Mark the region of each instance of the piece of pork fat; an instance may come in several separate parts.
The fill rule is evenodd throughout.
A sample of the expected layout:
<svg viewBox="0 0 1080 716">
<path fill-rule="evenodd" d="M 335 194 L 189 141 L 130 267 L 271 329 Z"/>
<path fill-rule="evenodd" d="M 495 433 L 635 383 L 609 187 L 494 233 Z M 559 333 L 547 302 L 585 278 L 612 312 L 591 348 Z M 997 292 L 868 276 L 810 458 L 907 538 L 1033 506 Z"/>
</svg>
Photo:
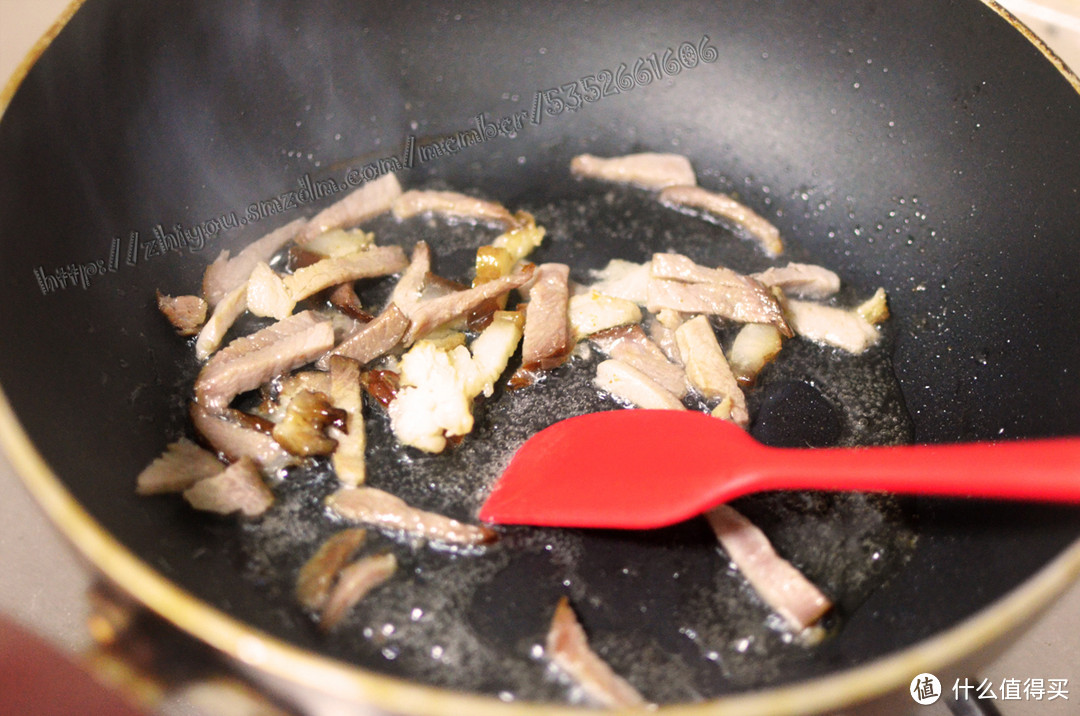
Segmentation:
<svg viewBox="0 0 1080 716">
<path fill-rule="evenodd" d="M 361 528 L 347 528 L 336 533 L 327 539 L 300 569 L 297 580 L 296 595 L 301 605 L 312 610 L 320 610 L 326 603 L 332 586 L 342 568 L 346 566 L 354 554 L 366 541 L 366 530 Z"/>
<path fill-rule="evenodd" d="M 201 480 L 183 492 L 184 498 L 196 509 L 226 515 L 238 512 L 247 517 L 259 516 L 272 506 L 274 499 L 273 494 L 263 481 L 258 464 L 250 458 L 245 457 L 230 466 L 218 475 Z"/>
<path fill-rule="evenodd" d="M 880 288 L 874 297 L 855 309 L 846 309 L 793 299 L 785 302 L 785 309 L 789 322 L 796 334 L 807 339 L 832 346 L 853 354 L 861 354 L 880 340 L 880 333 L 874 324 L 888 317 L 884 291 Z"/>
<path fill-rule="evenodd" d="M 253 269 L 258 263 L 267 262 L 290 241 L 295 238 L 302 227 L 306 224 L 306 220 L 302 218 L 293 221 L 271 232 L 242 249 L 235 257 L 229 258 L 230 252 L 226 250 L 221 252 L 215 261 L 208 266 L 204 275 L 202 287 L 203 296 L 211 306 L 215 306 L 228 294 L 247 281 Z"/>
<path fill-rule="evenodd" d="M 324 232 L 358 225 L 389 210 L 394 200 L 400 196 L 402 192 L 400 184 L 394 174 L 390 173 L 364 184 L 340 200 L 321 211 L 304 226 L 296 237 L 296 244 L 303 246 Z"/>
<path fill-rule="evenodd" d="M 599 363 L 594 384 L 600 389 L 605 391 L 640 408 L 649 409 L 684 410 L 685 407 L 677 397 L 639 370 L 619 360 L 610 359 Z"/>
<path fill-rule="evenodd" d="M 696 176 L 690 162 L 685 156 L 667 153 L 641 153 L 603 159 L 589 154 L 578 155 L 571 160 L 570 171 L 575 176 L 636 185 L 643 188 L 656 190 L 676 185 L 696 185 Z"/>
<path fill-rule="evenodd" d="M 305 311 L 280 321 L 251 335 L 237 338 L 211 358 L 203 368 L 195 382 L 195 393 L 197 402 L 212 412 L 220 412 L 226 409 L 233 398 L 242 392 L 256 388 L 274 377 L 312 361 L 332 348 L 335 343 L 332 324 L 312 311 Z"/>
<path fill-rule="evenodd" d="M 646 700 L 630 683 L 615 673 L 590 647 L 585 633 L 566 597 L 562 597 L 557 604 L 545 642 L 545 653 L 548 659 L 578 685 L 590 700 L 598 705 L 609 708 L 624 708 L 647 706 Z"/>
<path fill-rule="evenodd" d="M 410 320 L 394 303 L 390 303 L 374 320 L 361 326 L 327 354 L 320 358 L 316 365 L 321 369 L 328 369 L 332 356 L 340 356 L 352 359 L 363 365 L 367 364 L 392 350 L 401 342 L 411 324 Z"/>
<path fill-rule="evenodd" d="M 393 202 L 392 209 L 394 216 L 400 220 L 427 213 L 436 214 L 451 218 L 468 220 L 509 229 L 518 226 L 521 220 L 499 203 L 480 199 L 456 192 L 449 191 L 409 190 L 404 193 Z"/>
<path fill-rule="evenodd" d="M 190 415 L 195 428 L 211 447 L 231 461 L 236 461 L 244 457 L 248 457 L 256 461 L 266 474 L 272 474 L 285 467 L 295 463 L 296 459 L 267 434 L 244 426 L 230 414 L 236 411 L 225 411 L 223 415 L 213 413 L 193 401 L 190 406 Z"/>
<path fill-rule="evenodd" d="M 725 552 L 766 604 L 784 618 L 796 633 L 802 633 L 817 623 L 832 606 L 830 600 L 790 563 L 778 555 L 764 533 L 739 512 L 727 505 L 721 505 L 705 515 Z"/>
<path fill-rule="evenodd" d="M 760 371 L 779 354 L 782 348 L 782 338 L 779 332 L 774 326 L 761 324 L 746 324 L 741 328 L 732 342 L 727 355 L 729 364 L 739 384 L 748 387 L 753 385 Z"/>
<path fill-rule="evenodd" d="M 362 395 L 360 379 L 360 364 L 355 360 L 341 356 L 332 356 L 329 361 L 331 385 L 330 392 L 331 402 L 338 408 L 346 412 L 345 430 L 333 427 L 329 428 L 329 435 L 337 441 L 338 445 L 331 458 L 332 466 L 341 484 L 356 487 L 366 480 L 366 463 L 365 459 L 366 439 L 364 420 L 362 412 Z"/>
<path fill-rule="evenodd" d="M 444 516 L 411 507 L 398 497 L 384 491 L 368 487 L 340 488 L 327 498 L 326 505 L 334 514 L 350 522 L 403 533 L 411 537 L 420 538 L 448 545 L 474 546 L 492 543 L 498 536 L 493 530 L 481 526 L 466 524 Z"/>
<path fill-rule="evenodd" d="M 431 256 L 428 244 L 423 241 L 418 241 L 414 247 L 409 265 L 403 272 L 392 292 L 389 300 L 390 304 L 396 305 L 399 310 L 408 317 L 420 303 L 426 280 L 431 268 Z"/>
<path fill-rule="evenodd" d="M 169 321 L 181 336 L 189 336 L 197 334 L 206 319 L 208 308 L 208 303 L 199 296 L 182 296 L 174 297 L 156 291 L 158 309 Z"/>
<path fill-rule="evenodd" d="M 612 259 L 603 269 L 591 271 L 592 275 L 597 281 L 589 287 L 593 290 L 604 295 L 631 301 L 640 306 L 646 305 L 648 298 L 647 288 L 651 275 L 651 261 L 640 264 L 618 259 Z"/>
<path fill-rule="evenodd" d="M 675 337 L 685 365 L 686 375 L 693 386 L 709 401 L 730 401 L 730 406 L 726 411 L 731 421 L 744 428 L 750 423 L 745 397 L 726 359 L 707 318 L 703 316 L 697 316 L 675 329 Z"/>
<path fill-rule="evenodd" d="M 661 191 L 659 198 L 664 205 L 679 209 L 699 210 L 734 224 L 736 228 L 759 244 L 768 256 L 775 257 L 783 252 L 783 243 L 778 229 L 765 219 L 748 207 L 724 194 L 709 191 L 697 186 L 672 186 Z"/>
<path fill-rule="evenodd" d="M 215 307 L 210 317 L 200 331 L 195 345 L 196 355 L 199 360 L 205 360 L 217 350 L 229 330 L 235 322 L 247 309 L 247 282 L 245 281 L 222 297 Z"/>
<path fill-rule="evenodd" d="M 637 304 L 628 300 L 603 294 L 594 290 L 586 290 L 586 292 L 570 297 L 568 304 L 568 317 L 571 334 L 571 341 L 575 344 L 593 334 L 619 326 L 638 323 L 642 320 L 642 314 Z"/>
<path fill-rule="evenodd" d="M 687 393 L 687 377 L 683 368 L 669 361 L 664 353 L 645 333 L 641 326 L 637 324 L 611 329 L 593 335 L 589 338 L 601 350 L 611 357 L 638 370 L 663 388 L 675 398 L 681 400 Z"/>
<path fill-rule="evenodd" d="M 186 438 L 182 438 L 168 445 L 164 453 L 153 461 L 138 475 L 136 482 L 136 493 L 140 495 L 153 495 L 178 492 L 182 492 L 201 480 L 218 474 L 227 467 L 212 453 L 200 447 Z"/>
<path fill-rule="evenodd" d="M 564 264 L 548 263 L 537 266 L 525 311 L 524 335 L 522 345 L 522 370 L 531 371 L 552 369 L 564 363 L 573 346 L 570 339 L 568 312 L 569 290 L 569 267 Z"/>
<path fill-rule="evenodd" d="M 350 610 L 370 592 L 387 581 L 397 570 L 397 560 L 392 553 L 364 557 L 341 569 L 336 582 L 320 612 L 320 627 L 324 632 L 334 629 Z"/>
<path fill-rule="evenodd" d="M 830 270 L 818 265 L 791 262 L 782 267 L 772 267 L 750 276 L 767 286 L 781 288 L 786 295 L 809 299 L 822 299 L 830 297 L 839 291 L 841 283 L 839 276 Z"/>
<path fill-rule="evenodd" d="M 434 329 L 465 316 L 486 301 L 521 286 L 530 280 L 534 274 L 535 266 L 531 264 L 525 264 L 520 266 L 511 274 L 468 289 L 422 302 L 413 310 L 411 317 L 412 323 L 404 339 L 404 344 L 408 346 Z"/>
<path fill-rule="evenodd" d="M 654 312 L 667 308 L 685 313 L 715 315 L 741 323 L 761 323 L 773 325 L 783 334 L 790 337 L 792 333 L 779 302 L 769 289 L 754 279 L 723 267 L 713 269 L 698 265 L 688 258 L 678 254 L 654 254 L 651 266 L 652 277 L 648 284 L 648 309 Z"/>
<path fill-rule="evenodd" d="M 247 300 L 248 308 L 254 315 L 273 317 L 281 320 L 291 313 L 297 302 L 333 286 L 361 279 L 387 275 L 403 270 L 408 264 L 402 249 L 397 246 L 374 247 L 342 257 L 328 258 L 298 269 L 292 274 L 281 276 L 272 271 L 265 263 L 257 265 L 249 278 Z"/>
</svg>

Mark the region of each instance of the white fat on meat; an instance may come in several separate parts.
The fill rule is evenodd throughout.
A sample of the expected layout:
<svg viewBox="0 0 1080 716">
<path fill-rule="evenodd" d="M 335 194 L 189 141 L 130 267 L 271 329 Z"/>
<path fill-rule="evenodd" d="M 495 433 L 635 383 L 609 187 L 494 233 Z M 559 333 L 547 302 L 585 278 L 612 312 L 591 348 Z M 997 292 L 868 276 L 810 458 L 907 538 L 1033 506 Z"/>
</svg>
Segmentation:
<svg viewBox="0 0 1080 716">
<path fill-rule="evenodd" d="M 569 168 L 574 176 L 635 185 L 642 188 L 655 190 L 676 185 L 696 185 L 696 176 L 689 159 L 682 155 L 667 153 L 641 153 L 607 158 L 586 154 L 574 157 Z"/>
<path fill-rule="evenodd" d="M 211 306 L 215 306 L 227 295 L 246 282 L 255 266 L 260 263 L 266 263 L 290 241 L 294 239 L 306 223 L 306 219 L 297 219 L 271 232 L 248 245 L 231 259 L 229 251 L 225 250 L 208 266 L 203 279 L 203 296 Z"/>
<path fill-rule="evenodd" d="M 754 383 L 759 372 L 778 355 L 782 348 L 782 336 L 774 326 L 762 324 L 746 324 L 737 333 L 727 354 L 728 362 L 740 385 L 750 386 Z"/>
<path fill-rule="evenodd" d="M 339 443 L 331 456 L 331 463 L 340 482 L 353 487 L 362 484 L 366 478 L 366 434 L 362 410 L 363 404 L 360 377 L 360 364 L 354 360 L 340 356 L 330 358 L 330 387 L 329 394 L 332 404 L 346 413 L 345 431 L 332 426 L 328 430 L 328 435 Z"/>
<path fill-rule="evenodd" d="M 660 193 L 659 200 L 667 206 L 680 209 L 699 210 L 735 225 L 736 228 L 760 245 L 767 255 L 774 257 L 784 252 L 779 230 L 768 221 L 748 207 L 725 194 L 709 191 L 697 186 L 671 186 Z"/>
<path fill-rule="evenodd" d="M 765 603 L 785 619 L 796 633 L 801 633 L 816 624 L 832 605 L 829 599 L 790 563 L 778 555 L 765 534 L 740 513 L 727 505 L 720 505 L 705 515 L 725 552 Z"/>
<path fill-rule="evenodd" d="M 763 271 L 750 275 L 766 286 L 781 288 L 785 295 L 808 299 L 822 299 L 830 297 L 839 291 L 841 284 L 839 276 L 834 272 L 821 266 L 809 264 L 791 262 L 781 267 L 771 267 Z"/>
<path fill-rule="evenodd" d="M 691 384 L 709 401 L 729 402 L 725 411 L 732 422 L 744 428 L 750 423 L 745 397 L 726 359 L 708 319 L 703 316 L 697 316 L 678 327 L 674 334 L 685 366 L 686 374 Z"/>
<path fill-rule="evenodd" d="M 590 701 L 599 706 L 610 708 L 629 708 L 647 706 L 646 700 L 629 682 L 614 672 L 610 666 L 591 649 L 585 632 L 567 598 L 563 597 L 558 601 L 545 642 L 545 654 L 550 661 L 580 687 Z"/>
<path fill-rule="evenodd" d="M 853 354 L 861 354 L 880 340 L 881 335 L 875 324 L 875 320 L 882 320 L 888 316 L 884 291 L 880 289 L 871 299 L 856 309 L 848 309 L 792 299 L 785 302 L 785 312 L 789 323 L 797 335 L 816 342 L 832 346 Z"/>
<path fill-rule="evenodd" d="M 613 259 L 602 269 L 593 271 L 592 276 L 597 280 L 589 287 L 594 291 L 607 296 L 628 300 L 640 306 L 646 305 L 648 298 L 648 285 L 651 275 L 651 262 L 636 263 L 620 259 Z"/>
<path fill-rule="evenodd" d="M 651 409 L 685 410 L 683 403 L 673 394 L 641 371 L 619 360 L 611 359 L 599 363 L 598 367 L 594 383 L 598 388 L 640 408 Z"/>
<path fill-rule="evenodd" d="M 568 316 L 572 343 L 576 343 L 595 333 L 620 326 L 639 323 L 642 319 L 642 314 L 638 305 L 633 301 L 604 294 L 593 289 L 570 297 L 568 303 Z"/>
</svg>

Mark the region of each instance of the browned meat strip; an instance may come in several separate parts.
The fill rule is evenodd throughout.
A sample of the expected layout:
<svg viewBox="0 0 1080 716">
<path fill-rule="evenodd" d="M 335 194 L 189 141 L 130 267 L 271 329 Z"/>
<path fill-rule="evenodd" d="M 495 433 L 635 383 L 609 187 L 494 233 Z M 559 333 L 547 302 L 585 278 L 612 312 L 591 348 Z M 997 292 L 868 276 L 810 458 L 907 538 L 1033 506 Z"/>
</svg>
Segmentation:
<svg viewBox="0 0 1080 716">
<path fill-rule="evenodd" d="M 191 419 L 198 433 L 217 451 L 231 461 L 236 461 L 244 457 L 249 457 L 256 461 L 266 473 L 273 473 L 288 465 L 292 464 L 297 460 L 268 435 L 256 430 L 245 427 L 237 421 L 230 418 L 228 410 L 222 415 L 212 413 L 197 403 L 192 402 L 190 408 Z"/>
<path fill-rule="evenodd" d="M 185 438 L 181 439 L 167 446 L 166 451 L 149 465 L 138 475 L 136 493 L 142 495 L 151 495 L 176 492 L 182 492 L 201 480 L 219 474 L 226 466 L 213 454 Z"/>
<path fill-rule="evenodd" d="M 351 281 L 396 273 L 405 269 L 408 263 L 401 248 L 397 246 L 374 246 L 369 249 L 337 258 L 324 259 L 301 269 L 283 279 L 290 295 L 296 302 L 327 288 Z"/>
<path fill-rule="evenodd" d="M 748 207 L 721 193 L 712 192 L 696 186 L 671 186 L 660 193 L 660 201 L 666 205 L 676 208 L 695 209 L 701 210 L 733 224 L 762 247 L 769 256 L 776 256 L 783 252 L 783 244 L 778 229 Z"/>
<path fill-rule="evenodd" d="M 216 476 L 201 480 L 183 493 L 184 498 L 196 509 L 227 515 L 238 512 L 248 517 L 254 517 L 262 514 L 273 504 L 274 498 L 273 494 L 263 481 L 259 471 L 259 466 L 250 458 L 244 457 Z"/>
<path fill-rule="evenodd" d="M 365 310 L 352 282 L 346 282 L 334 288 L 327 299 L 330 304 L 349 317 L 365 323 L 373 319 L 372 315 Z"/>
<path fill-rule="evenodd" d="M 394 200 L 401 195 L 401 187 L 395 175 L 387 174 L 371 182 L 366 183 L 339 201 L 321 211 L 303 227 L 296 239 L 296 244 L 303 245 L 322 233 L 330 230 L 355 226 L 389 210 Z"/>
<path fill-rule="evenodd" d="M 766 286 L 781 288 L 785 294 L 802 298 L 822 299 L 831 296 L 839 291 L 841 283 L 838 275 L 822 266 L 792 262 L 782 267 L 772 267 L 751 276 Z"/>
<path fill-rule="evenodd" d="M 358 486 L 366 480 L 365 456 L 366 442 L 360 374 L 360 364 L 352 359 L 341 356 L 332 356 L 330 360 L 331 387 L 330 394 L 332 403 L 345 412 L 346 420 L 344 429 L 330 428 L 330 435 L 338 441 L 338 445 L 331 458 L 335 473 L 342 484 L 350 486 Z"/>
<path fill-rule="evenodd" d="M 627 681 L 615 673 L 590 647 L 585 633 L 566 597 L 562 597 L 556 607 L 545 643 L 546 656 L 582 689 L 591 701 L 608 708 L 624 708 L 645 706 L 647 703 L 641 694 Z"/>
<path fill-rule="evenodd" d="M 297 598 L 301 605 L 312 610 L 319 610 L 324 606 L 329 596 L 331 588 L 339 573 L 366 540 L 366 530 L 359 528 L 347 528 L 336 533 L 325 541 L 316 552 L 300 569 L 297 581 L 296 592 Z"/>
<path fill-rule="evenodd" d="M 298 219 L 273 231 L 245 247 L 231 260 L 229 251 L 223 251 L 205 272 L 202 286 L 203 296 L 211 306 L 215 306 L 229 293 L 246 282 L 256 264 L 269 261 L 279 250 L 295 237 L 307 221 L 304 219 Z"/>
<path fill-rule="evenodd" d="M 289 401 L 284 419 L 273 427 L 272 437 L 291 454 L 303 457 L 331 454 L 339 444 L 336 440 L 326 435 L 324 431 L 332 424 L 343 428 L 348 415 L 343 411 L 332 406 L 327 395 L 306 390 L 301 390 Z"/>
<path fill-rule="evenodd" d="M 410 536 L 448 544 L 470 546 L 490 543 L 495 540 L 496 534 L 488 528 L 462 523 L 444 516 L 411 507 L 399 498 L 389 493 L 369 487 L 341 488 L 327 499 L 327 506 L 336 514 L 344 519 L 357 523 L 402 532 Z"/>
<path fill-rule="evenodd" d="M 801 632 L 816 623 L 831 607 L 829 599 L 791 564 L 778 555 L 763 532 L 730 506 L 722 505 L 705 514 L 723 548 L 733 562 L 766 603 L 789 622 L 796 632 Z"/>
<path fill-rule="evenodd" d="M 652 276 L 648 285 L 648 307 L 655 312 L 665 308 L 687 313 L 716 315 L 741 323 L 761 323 L 773 325 L 785 335 L 790 337 L 792 332 L 776 297 L 758 281 L 723 267 L 713 269 L 698 265 L 686 257 L 678 254 L 655 254 L 652 263 Z"/>
<path fill-rule="evenodd" d="M 687 390 L 687 378 L 683 368 L 669 361 L 662 350 L 645 333 L 639 324 L 606 330 L 593 335 L 589 338 L 603 351 L 611 357 L 640 371 L 678 399 L 685 397 Z"/>
<path fill-rule="evenodd" d="M 179 335 L 186 336 L 196 335 L 206 319 L 209 304 L 199 296 L 181 296 L 177 297 L 169 296 L 157 291 L 157 303 L 160 311 L 176 329 Z"/>
<path fill-rule="evenodd" d="M 556 367 L 564 362 L 573 346 L 570 339 L 568 312 L 569 290 L 569 267 L 564 264 L 549 263 L 538 265 L 525 312 L 524 336 L 522 347 L 523 370 L 546 370 Z"/>
<path fill-rule="evenodd" d="M 518 268 L 512 274 L 479 285 L 475 287 L 423 302 L 416 307 L 412 314 L 412 324 L 406 334 L 404 344 L 409 345 L 432 330 L 467 314 L 485 301 L 521 286 L 531 279 L 535 268 L 531 263 Z"/>
<path fill-rule="evenodd" d="M 395 556 L 391 553 L 365 557 L 343 568 L 340 572 L 336 583 L 323 606 L 320 617 L 320 627 L 324 632 L 334 628 L 348 612 L 354 606 L 370 592 L 387 581 L 396 572 L 397 564 Z"/>
<path fill-rule="evenodd" d="M 395 286 L 390 298 L 390 303 L 396 305 L 405 315 L 409 316 L 420 302 L 426 279 L 430 271 L 431 266 L 429 245 L 425 242 L 420 240 L 414 247 L 410 263 Z"/>
<path fill-rule="evenodd" d="M 311 311 L 305 311 L 278 322 L 249 336 L 238 338 L 216 354 L 203 368 L 195 383 L 196 398 L 201 405 L 214 412 L 223 411 L 235 396 L 242 392 L 256 388 L 278 375 L 309 362 L 320 356 L 333 347 L 334 339 L 332 324 Z"/>
<path fill-rule="evenodd" d="M 690 381 L 707 400 L 730 400 L 729 414 L 731 421 L 745 428 L 749 423 L 749 415 L 745 397 L 726 359 L 707 318 L 699 315 L 678 327 L 675 332 L 676 341 L 686 367 L 686 373 Z"/>
<path fill-rule="evenodd" d="M 696 177 L 689 160 L 682 155 L 657 153 L 642 153 L 610 158 L 602 158 L 587 154 L 576 156 L 571 162 L 571 173 L 575 176 L 632 184 L 648 189 L 660 189 L 675 185 L 696 185 Z"/>
<path fill-rule="evenodd" d="M 364 365 L 387 353 L 399 344 L 410 326 L 409 318 L 392 302 L 382 313 L 369 323 L 363 325 L 329 353 L 320 359 L 317 364 L 321 368 L 329 368 L 331 357 L 337 355 L 353 359 Z"/>
<path fill-rule="evenodd" d="M 421 214 L 432 213 L 454 218 L 471 220 L 513 229 L 519 222 L 517 217 L 499 203 L 479 199 L 455 192 L 442 191 L 409 190 L 393 201 L 393 213 L 399 220 Z"/>
</svg>

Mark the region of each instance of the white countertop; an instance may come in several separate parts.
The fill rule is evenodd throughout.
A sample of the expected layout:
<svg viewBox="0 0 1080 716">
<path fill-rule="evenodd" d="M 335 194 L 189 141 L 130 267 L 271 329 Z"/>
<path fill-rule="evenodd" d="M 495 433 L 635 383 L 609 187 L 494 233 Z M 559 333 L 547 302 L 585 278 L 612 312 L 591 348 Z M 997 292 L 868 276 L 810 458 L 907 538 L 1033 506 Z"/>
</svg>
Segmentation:
<svg viewBox="0 0 1080 716">
<path fill-rule="evenodd" d="M 28 627 L 71 654 L 87 649 L 91 641 L 83 624 L 89 610 L 84 595 L 90 580 L 88 573 L 34 504 L 6 459 L 0 453 L 0 504 L 4 507 L 0 533 L 0 612 Z M 1080 713 L 1080 584 L 1075 585 L 1014 647 L 980 673 L 997 687 L 1005 679 L 1068 679 L 1069 701 L 1058 699 L 1053 702 L 1028 700 L 992 702 L 1006 716 L 1050 716 Z M 67 0 L 0 0 L 0 82 L 6 82 L 30 47 L 67 5 Z M 1013 10 L 1071 66 L 1080 68 L 1080 0 L 1012 0 L 1001 3 Z M 931 707 L 913 707 L 912 712 L 932 716 L 944 716 L 948 712 L 941 703 Z"/>
</svg>

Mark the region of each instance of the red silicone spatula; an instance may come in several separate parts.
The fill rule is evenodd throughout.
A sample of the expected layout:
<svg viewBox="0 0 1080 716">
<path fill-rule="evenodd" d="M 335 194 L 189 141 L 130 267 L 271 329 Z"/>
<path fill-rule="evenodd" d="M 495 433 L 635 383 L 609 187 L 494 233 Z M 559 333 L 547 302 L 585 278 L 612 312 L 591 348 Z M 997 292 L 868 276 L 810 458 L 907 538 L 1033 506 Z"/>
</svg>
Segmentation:
<svg viewBox="0 0 1080 716">
<path fill-rule="evenodd" d="M 926 495 L 1080 502 L 1080 438 L 862 448 L 772 448 L 760 444 L 740 428 L 707 415 L 690 411 L 622 410 L 590 414 L 562 421 L 533 436 L 516 454 L 478 515 L 485 522 L 573 527 L 648 529 L 676 523 L 740 496 L 759 491 L 789 489 L 877 491 Z"/>
</svg>

